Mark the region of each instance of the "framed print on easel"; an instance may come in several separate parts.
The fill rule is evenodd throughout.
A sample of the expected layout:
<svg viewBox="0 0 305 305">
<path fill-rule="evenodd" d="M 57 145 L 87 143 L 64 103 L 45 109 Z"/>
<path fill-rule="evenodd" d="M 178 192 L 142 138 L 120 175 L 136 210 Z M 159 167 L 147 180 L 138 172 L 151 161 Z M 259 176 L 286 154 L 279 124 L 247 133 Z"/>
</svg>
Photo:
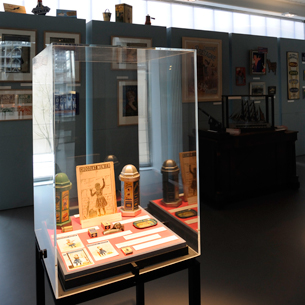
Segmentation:
<svg viewBox="0 0 305 305">
<path fill-rule="evenodd" d="M 198 102 L 209 101 L 220 101 L 222 97 L 222 41 L 220 40 L 200 38 L 182 37 L 182 47 L 186 49 L 197 49 L 197 80 Z M 188 84 L 182 79 L 182 88 L 183 102 L 189 102 L 194 101 L 194 90 L 193 85 Z M 188 58 L 184 57 L 182 64 L 182 78 L 193 80 L 191 73 L 194 73 L 193 68 L 188 66 Z"/>
<path fill-rule="evenodd" d="M 0 81 L 19 82 L 32 82 L 32 59 L 36 54 L 36 30 L 9 29 L 5 29 L 1 28 L 0 31 L 1 60 L 0 63 Z"/>
</svg>

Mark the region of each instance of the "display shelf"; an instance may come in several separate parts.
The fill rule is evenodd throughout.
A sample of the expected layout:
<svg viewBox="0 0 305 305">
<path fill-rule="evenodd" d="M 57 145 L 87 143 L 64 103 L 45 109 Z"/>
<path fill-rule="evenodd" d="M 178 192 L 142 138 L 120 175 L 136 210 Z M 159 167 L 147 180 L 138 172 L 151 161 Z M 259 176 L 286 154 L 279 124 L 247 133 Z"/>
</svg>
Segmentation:
<svg viewBox="0 0 305 305">
<path fill-rule="evenodd" d="M 158 260 L 162 261 L 161 255 L 166 254 L 162 260 L 179 256 L 188 254 L 188 249 L 185 241 L 159 222 L 154 227 L 143 229 L 138 229 L 133 226 L 133 222 L 140 219 L 147 219 L 154 218 L 146 211 L 141 208 L 141 213 L 136 217 L 124 217 L 121 222 L 124 226 L 124 231 L 107 235 L 103 235 L 103 230 L 100 225 L 96 227 L 98 236 L 91 239 L 88 235 L 88 229 L 82 229 L 79 219 L 71 216 L 73 231 L 61 233 L 61 230 L 57 230 L 57 244 L 59 267 L 59 274 L 63 288 L 68 289 L 91 282 L 117 274 L 123 273 L 130 270 L 129 264 L 134 261 L 141 262 L 142 266 L 149 265 L 152 260 L 152 256 L 158 255 Z M 91 263 L 82 267 L 73 263 L 73 255 L 82 251 L 85 248 Z M 122 251 L 121 247 L 131 246 L 133 253 L 126 256 Z M 105 247 L 108 253 L 100 254 L 97 247 Z M 67 246 L 67 240 L 74 241 L 75 246 L 71 247 Z M 67 260 L 67 254 L 71 253 L 72 261 Z M 142 246 L 148 246 L 142 249 L 136 249 Z M 108 255 L 110 251 L 115 252 Z"/>
</svg>

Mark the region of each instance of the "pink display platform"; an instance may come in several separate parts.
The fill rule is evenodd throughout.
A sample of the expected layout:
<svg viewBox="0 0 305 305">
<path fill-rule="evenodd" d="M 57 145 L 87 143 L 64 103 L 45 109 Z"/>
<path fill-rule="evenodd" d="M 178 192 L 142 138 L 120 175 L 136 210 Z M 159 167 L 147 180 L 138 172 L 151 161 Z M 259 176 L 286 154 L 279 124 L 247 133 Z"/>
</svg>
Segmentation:
<svg viewBox="0 0 305 305">
<path fill-rule="evenodd" d="M 182 201 L 182 203 L 179 207 L 175 208 L 171 207 L 167 207 L 161 204 L 162 199 L 159 199 L 150 201 L 147 208 L 148 212 L 149 212 L 165 223 L 176 233 L 184 239 L 185 239 L 188 245 L 189 246 L 196 251 L 198 250 L 198 236 L 199 224 L 198 209 L 197 205 L 189 205 L 187 201 Z M 186 209 L 193 209 L 197 212 L 197 216 L 186 218 L 180 218 L 175 215 L 177 209 L 181 210 Z"/>
<path fill-rule="evenodd" d="M 106 237 L 103 233 L 101 226 L 98 226 L 98 238 L 90 238 L 87 230 L 83 233 L 77 233 L 78 230 L 82 230 L 79 218 L 71 217 L 73 229 L 73 231 L 67 232 L 62 235 L 61 229 L 57 230 L 57 239 L 67 238 L 76 234 L 79 238 L 90 256 L 93 264 L 81 267 L 79 266 L 70 268 L 65 262 L 64 256 L 68 252 L 72 252 L 76 249 L 71 248 L 66 252 L 62 253 L 60 248 L 57 244 L 59 268 L 59 277 L 64 289 L 74 288 L 80 285 L 89 283 L 96 280 L 96 274 L 100 273 L 98 279 L 105 278 L 110 275 L 112 276 L 128 270 L 128 264 L 140 261 L 150 265 L 150 261 L 155 261 L 154 257 L 162 255 L 166 259 L 188 254 L 188 249 L 184 240 L 164 225 L 145 210 L 141 208 L 141 213 L 135 217 L 122 217 L 122 221 L 136 219 L 142 216 L 147 216 L 158 221 L 157 225 L 143 229 L 138 229 L 133 226 L 133 221 L 128 223 L 124 224 L 124 232 L 131 230 L 130 235 L 135 233 L 148 232 L 154 229 L 161 228 L 164 230 L 156 233 L 153 232 L 140 238 L 147 237 L 157 233 L 161 236 L 157 239 L 151 241 L 153 242 L 166 238 L 175 238 L 175 240 L 168 241 L 164 243 L 137 250 L 131 245 L 133 253 L 126 256 L 121 249 L 116 246 L 116 244 L 135 241 L 136 237 L 127 241 L 123 236 L 112 238 L 117 233 L 107 235 L 109 241 L 118 254 L 114 256 L 105 258 L 101 260 L 95 260 L 89 249 L 91 244 L 90 241 L 96 241 L 97 244 L 99 237 Z M 172 257 L 168 254 L 172 253 Z M 161 257 L 158 260 L 162 261 Z"/>
</svg>

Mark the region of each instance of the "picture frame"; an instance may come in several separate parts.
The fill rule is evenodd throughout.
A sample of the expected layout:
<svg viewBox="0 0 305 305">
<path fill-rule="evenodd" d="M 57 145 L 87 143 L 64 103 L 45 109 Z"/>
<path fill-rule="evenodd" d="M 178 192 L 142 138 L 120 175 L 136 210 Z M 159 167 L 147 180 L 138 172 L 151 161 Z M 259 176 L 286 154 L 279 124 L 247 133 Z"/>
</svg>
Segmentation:
<svg viewBox="0 0 305 305">
<path fill-rule="evenodd" d="M 222 40 L 188 37 L 182 37 L 182 48 L 187 49 L 197 49 L 197 82 L 198 102 L 202 102 L 221 101 L 222 95 Z M 193 81 L 189 85 L 186 80 L 193 80 L 194 78 L 192 74 L 194 73 L 193 69 L 189 65 L 189 63 L 193 59 L 185 55 L 182 62 L 182 90 L 183 102 L 194 102 L 194 91 Z"/>
<path fill-rule="evenodd" d="M 0 28 L 0 43 L 1 49 L 0 72 L 0 81 L 9 82 L 32 82 L 32 60 L 36 53 L 36 30 L 12 29 Z"/>
<path fill-rule="evenodd" d="M 250 53 L 250 71 L 252 75 L 265 75 L 266 73 L 266 60 L 267 54 L 263 52 L 260 52 L 256 50 L 251 50 Z"/>
<path fill-rule="evenodd" d="M 260 96 L 261 95 L 266 95 L 266 86 L 265 82 L 250 82 L 250 95 Z"/>
<path fill-rule="evenodd" d="M 80 33 L 62 32 L 53 32 L 45 31 L 44 34 L 44 45 L 46 46 L 47 44 L 54 43 L 63 43 L 80 44 L 81 42 L 81 35 Z"/>
<path fill-rule="evenodd" d="M 133 37 L 115 36 L 111 36 L 111 46 L 120 46 L 125 48 L 119 48 L 115 50 L 113 55 L 116 60 L 116 63 L 112 63 L 112 70 L 137 70 L 137 52 L 136 48 L 152 48 L 152 38 L 139 38 Z"/>
<path fill-rule="evenodd" d="M 292 52 L 288 51 L 287 54 L 287 96 L 289 100 L 301 99 L 300 98 L 300 90 L 299 69 L 299 53 L 297 52 Z"/>
<path fill-rule="evenodd" d="M 119 80 L 118 83 L 118 126 L 129 125 L 138 125 L 138 100 L 137 81 L 133 80 Z"/>
<path fill-rule="evenodd" d="M 236 86 L 245 86 L 246 84 L 246 68 L 244 67 L 236 67 L 235 70 L 235 76 L 236 82 Z"/>
<path fill-rule="evenodd" d="M 8 90 L 0 90 L 0 121 L 26 120 L 32 120 L 32 90 L 28 89 L 10 89 Z"/>
<path fill-rule="evenodd" d="M 70 45 L 76 44 L 80 44 L 81 42 L 81 34 L 79 33 L 65 32 L 53 32 L 45 31 L 44 34 L 44 45 L 46 46 L 49 44 L 53 43 L 62 44 L 60 43 L 67 44 L 72 44 Z M 77 62 L 75 62 L 75 82 L 80 82 L 80 64 Z M 71 50 L 73 50 L 73 46 L 71 46 Z"/>
</svg>

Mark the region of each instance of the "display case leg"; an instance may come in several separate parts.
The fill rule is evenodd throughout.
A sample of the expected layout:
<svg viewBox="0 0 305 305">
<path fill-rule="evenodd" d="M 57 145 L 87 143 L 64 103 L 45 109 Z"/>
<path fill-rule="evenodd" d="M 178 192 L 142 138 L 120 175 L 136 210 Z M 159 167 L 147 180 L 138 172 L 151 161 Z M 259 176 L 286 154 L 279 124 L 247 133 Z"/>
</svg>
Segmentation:
<svg viewBox="0 0 305 305">
<path fill-rule="evenodd" d="M 144 283 L 142 282 L 138 282 L 136 286 L 136 305 L 144 305 L 145 303 L 144 287 Z"/>
<path fill-rule="evenodd" d="M 36 304 L 39 305 L 45 305 L 45 282 L 44 269 L 41 260 L 41 253 L 39 248 L 37 244 L 35 245 L 36 251 L 35 250 L 36 266 Z"/>
<path fill-rule="evenodd" d="M 188 271 L 189 297 L 189 304 L 192 305 L 200 305 L 201 303 L 201 294 L 200 275 L 200 263 L 195 259 L 190 260 L 190 265 Z"/>
</svg>

